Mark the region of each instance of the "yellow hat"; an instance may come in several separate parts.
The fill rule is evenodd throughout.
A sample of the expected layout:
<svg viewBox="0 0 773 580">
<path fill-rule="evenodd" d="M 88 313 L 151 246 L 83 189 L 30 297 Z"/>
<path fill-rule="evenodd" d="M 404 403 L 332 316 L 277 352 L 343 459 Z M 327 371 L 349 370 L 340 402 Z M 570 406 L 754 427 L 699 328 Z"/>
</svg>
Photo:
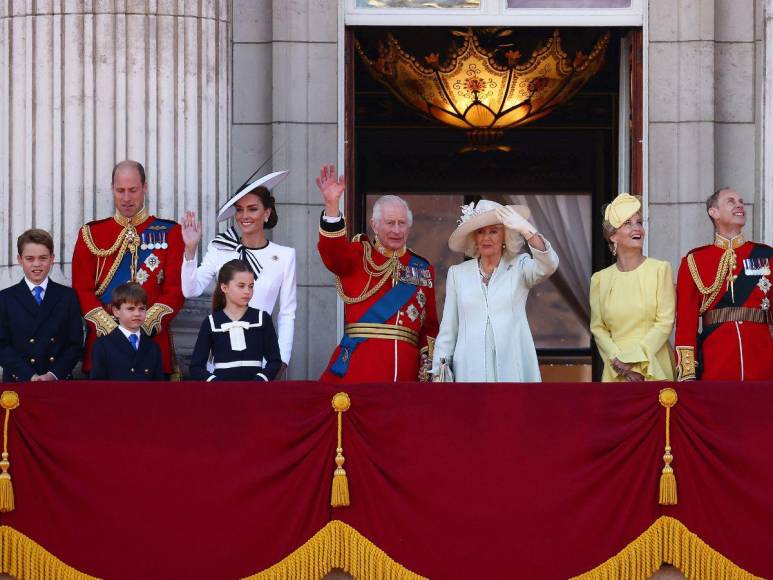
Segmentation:
<svg viewBox="0 0 773 580">
<path fill-rule="evenodd" d="M 607 206 L 605 210 L 604 219 L 616 229 L 620 227 L 627 220 L 641 210 L 641 203 L 638 198 L 627 193 L 621 193 L 610 203 Z"/>
</svg>

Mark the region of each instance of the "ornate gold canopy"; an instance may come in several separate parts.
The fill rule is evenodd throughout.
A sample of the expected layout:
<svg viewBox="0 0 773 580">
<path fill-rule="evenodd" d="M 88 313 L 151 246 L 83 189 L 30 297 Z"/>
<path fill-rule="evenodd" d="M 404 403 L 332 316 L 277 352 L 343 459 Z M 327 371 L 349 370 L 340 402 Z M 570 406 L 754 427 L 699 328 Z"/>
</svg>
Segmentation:
<svg viewBox="0 0 773 580">
<path fill-rule="evenodd" d="M 558 29 L 524 64 L 520 50 L 509 50 L 503 54 L 507 64 L 498 63 L 494 53 L 483 48 L 471 28 L 461 46 L 453 49 L 445 62 L 441 63 L 438 53 L 431 54 L 420 60 L 404 51 L 391 33 L 386 44 L 381 46 L 377 58 L 371 61 L 358 41 L 357 50 L 372 74 L 403 102 L 423 114 L 448 125 L 481 133 L 527 124 L 545 116 L 572 97 L 602 66 L 610 35 L 607 31 L 596 43 L 588 55 L 578 52 L 572 59 L 562 50 L 560 34 Z"/>
</svg>

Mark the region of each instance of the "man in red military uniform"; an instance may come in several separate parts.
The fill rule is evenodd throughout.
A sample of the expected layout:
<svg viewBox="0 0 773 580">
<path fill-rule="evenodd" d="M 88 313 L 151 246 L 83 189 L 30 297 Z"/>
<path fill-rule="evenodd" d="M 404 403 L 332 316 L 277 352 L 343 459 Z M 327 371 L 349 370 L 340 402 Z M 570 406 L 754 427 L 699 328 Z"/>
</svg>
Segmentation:
<svg viewBox="0 0 773 580">
<path fill-rule="evenodd" d="M 184 247 L 179 223 L 150 216 L 145 206 L 147 191 L 144 168 L 137 161 L 123 161 L 113 168 L 112 185 L 115 208 L 114 216 L 86 224 L 80 229 L 72 260 L 72 284 L 78 296 L 82 313 L 87 323 L 87 335 L 83 369 L 87 374 L 91 368 L 91 352 L 96 337 L 108 334 L 118 325 L 107 310 L 113 288 L 125 282 L 132 281 L 141 284 L 148 296 L 148 310 L 143 330 L 157 342 L 161 349 L 164 372 L 170 374 L 176 371 L 169 325 L 184 303 L 181 287 L 181 269 Z"/>
<path fill-rule="evenodd" d="M 677 310 L 675 338 L 678 380 L 770 380 L 773 376 L 773 319 L 771 315 L 771 263 L 773 259 L 773 247 L 744 240 L 742 230 L 747 220 L 743 201 L 736 191 L 723 187 L 707 200 L 707 211 L 715 226 L 715 243 L 694 249 L 680 263 L 677 285 Z"/>
<path fill-rule="evenodd" d="M 395 196 L 384 196 L 375 203 L 370 223 L 377 236 L 372 243 L 363 235 L 355 236 L 350 242 L 347 238 L 344 219 L 339 212 L 339 200 L 344 191 L 343 177 L 336 179 L 335 166 L 323 166 L 317 184 L 324 198 L 325 209 L 320 222 L 318 249 L 325 266 L 336 276 L 338 292 L 345 304 L 344 338 L 335 350 L 321 380 L 333 382 L 368 382 L 427 381 L 438 324 L 434 288 L 434 270 L 429 262 L 405 247 L 413 218 L 405 201 Z"/>
</svg>

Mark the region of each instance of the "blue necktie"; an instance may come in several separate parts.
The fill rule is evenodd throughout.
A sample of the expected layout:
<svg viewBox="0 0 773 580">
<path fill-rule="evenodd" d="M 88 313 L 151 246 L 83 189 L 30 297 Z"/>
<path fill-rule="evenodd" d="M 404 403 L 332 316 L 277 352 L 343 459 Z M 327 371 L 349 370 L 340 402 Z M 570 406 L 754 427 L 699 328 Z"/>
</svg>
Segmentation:
<svg viewBox="0 0 773 580">
<path fill-rule="evenodd" d="M 35 286 L 33 289 L 34 298 L 37 304 L 39 305 L 41 304 L 43 299 L 42 298 L 43 288 L 40 286 Z"/>
<path fill-rule="evenodd" d="M 130 342 L 135 350 L 138 350 L 138 346 L 139 338 L 136 334 L 132 334 L 128 337 Z"/>
</svg>

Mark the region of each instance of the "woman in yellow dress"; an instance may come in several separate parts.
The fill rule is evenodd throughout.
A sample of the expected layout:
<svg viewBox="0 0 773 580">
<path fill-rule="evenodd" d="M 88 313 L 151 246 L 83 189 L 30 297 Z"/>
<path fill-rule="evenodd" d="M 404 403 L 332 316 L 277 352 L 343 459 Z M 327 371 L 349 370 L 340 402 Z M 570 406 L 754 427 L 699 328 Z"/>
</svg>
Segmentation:
<svg viewBox="0 0 773 580">
<path fill-rule="evenodd" d="M 591 330 L 604 362 L 602 382 L 615 382 L 674 379 L 674 361 L 673 350 L 669 341 L 675 318 L 675 293 L 671 263 L 643 256 L 644 234 L 639 198 L 623 193 L 606 207 L 604 218 L 604 235 L 616 260 L 615 264 L 593 274 L 590 288 Z"/>
</svg>

